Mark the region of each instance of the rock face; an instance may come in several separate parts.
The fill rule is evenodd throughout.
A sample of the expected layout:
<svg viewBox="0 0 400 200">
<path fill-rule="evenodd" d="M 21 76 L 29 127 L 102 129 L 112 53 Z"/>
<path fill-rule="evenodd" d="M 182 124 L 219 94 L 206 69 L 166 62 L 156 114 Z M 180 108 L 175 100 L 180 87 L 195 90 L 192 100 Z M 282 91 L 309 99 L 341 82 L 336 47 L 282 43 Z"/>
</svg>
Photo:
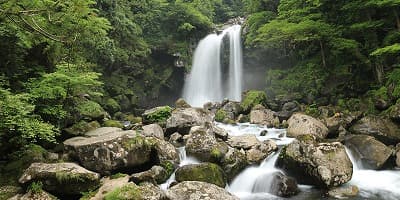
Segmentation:
<svg viewBox="0 0 400 200">
<path fill-rule="evenodd" d="M 274 124 L 275 119 L 273 111 L 269 109 L 265 109 L 263 106 L 259 105 L 257 105 L 251 110 L 250 115 L 250 123 L 256 124 L 265 125 L 269 127 L 272 127 Z"/>
<path fill-rule="evenodd" d="M 188 134 L 190 130 L 191 127 L 204 125 L 207 123 L 212 124 L 213 120 L 212 114 L 208 111 L 200 108 L 179 108 L 175 110 L 172 113 L 171 117 L 169 117 L 166 123 L 166 130 L 167 134 L 171 134 L 175 132 L 179 132 L 181 134 Z"/>
<path fill-rule="evenodd" d="M 142 127 L 143 130 L 142 135 L 146 136 L 147 137 L 155 137 L 163 140 L 164 138 L 164 134 L 163 130 L 161 126 L 157 124 L 149 124 L 151 125 L 146 125 Z"/>
<path fill-rule="evenodd" d="M 19 180 L 20 183 L 25 184 L 35 181 L 41 181 L 43 184 L 43 189 L 47 191 L 62 194 L 72 195 L 79 194 L 82 192 L 93 190 L 97 188 L 99 184 L 100 179 L 100 175 L 94 172 L 88 170 L 74 163 L 57 163 L 53 164 L 39 163 L 33 163 L 30 167 L 26 169 L 22 175 Z"/>
<path fill-rule="evenodd" d="M 351 132 L 355 134 L 360 134 L 369 135 L 374 137 L 378 140 L 388 145 L 394 145 L 400 142 L 400 130 L 398 126 L 389 119 L 387 118 L 376 116 L 374 116 L 370 115 L 372 116 L 367 116 L 363 118 L 359 121 L 354 124 L 350 129 Z"/>
<path fill-rule="evenodd" d="M 280 172 L 275 172 L 271 174 L 266 174 L 262 176 L 258 177 L 252 189 L 252 192 L 257 193 L 267 192 L 278 196 L 284 197 L 288 197 L 296 195 L 300 191 L 298 187 L 297 183 L 295 179 L 291 177 L 289 177 Z"/>
<path fill-rule="evenodd" d="M 159 166 L 153 166 L 151 169 L 143 172 L 137 173 L 131 175 L 130 180 L 137 184 L 144 182 L 150 182 L 155 184 L 159 184 L 163 183 L 169 178 L 169 174 L 167 172 L 163 167 Z"/>
<path fill-rule="evenodd" d="M 86 168 L 103 174 L 107 174 L 112 171 L 132 167 L 137 167 L 151 161 L 152 146 L 144 137 L 139 135 L 134 131 L 120 131 L 116 132 L 111 132 L 95 137 L 91 137 L 87 138 L 83 137 L 77 137 L 66 140 L 64 143 L 65 150 L 78 160 Z"/>
<path fill-rule="evenodd" d="M 302 183 L 315 185 L 319 187 L 326 188 L 335 187 L 350 181 L 353 171 L 352 164 L 342 144 L 337 142 L 331 143 L 316 143 L 312 135 L 304 135 L 295 140 L 281 151 L 278 160 L 278 165 L 284 169 Z"/>
<path fill-rule="evenodd" d="M 328 129 L 323 123 L 316 119 L 310 116 L 304 114 L 298 113 L 296 113 L 292 115 L 288 121 L 288 123 L 287 136 L 292 137 L 296 137 L 300 135 L 313 134 L 316 138 L 321 139 L 325 138 L 328 134 Z"/>
<path fill-rule="evenodd" d="M 175 172 L 177 182 L 190 181 L 199 181 L 204 182 L 211 183 L 223 188 L 226 186 L 226 179 L 224 171 L 218 165 L 211 163 L 203 163 L 199 164 L 192 164 L 183 166 L 177 169 L 176 174 Z"/>
<path fill-rule="evenodd" d="M 352 135 L 345 140 L 347 146 L 358 154 L 363 164 L 363 166 L 372 169 L 377 169 L 381 168 L 392 154 L 392 150 L 388 147 L 371 136 L 361 135 Z"/>
<path fill-rule="evenodd" d="M 206 200 L 204 199 L 213 200 L 238 200 L 240 199 L 229 193 L 224 189 L 217 186 L 213 184 L 203 182 L 193 181 L 186 181 L 178 184 L 172 187 L 166 192 L 167 196 L 170 200 Z"/>
<path fill-rule="evenodd" d="M 192 155 L 202 161 L 209 162 L 215 162 L 221 159 L 228 149 L 227 144 L 217 141 L 212 130 L 205 127 L 196 126 L 191 129 L 186 142 L 186 150 L 189 155 Z"/>
</svg>

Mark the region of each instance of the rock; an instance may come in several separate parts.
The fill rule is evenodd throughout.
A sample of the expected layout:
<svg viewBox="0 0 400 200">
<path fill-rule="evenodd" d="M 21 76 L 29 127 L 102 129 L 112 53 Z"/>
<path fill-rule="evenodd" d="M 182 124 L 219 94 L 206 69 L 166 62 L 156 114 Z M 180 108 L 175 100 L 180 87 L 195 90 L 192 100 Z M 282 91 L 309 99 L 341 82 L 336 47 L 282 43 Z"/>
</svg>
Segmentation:
<svg viewBox="0 0 400 200">
<path fill-rule="evenodd" d="M 209 162 L 216 162 L 223 158 L 224 154 L 227 152 L 228 148 L 226 144 L 217 142 L 217 141 L 212 130 L 204 127 L 196 126 L 191 129 L 186 142 L 186 150 L 189 155 L 192 155 L 202 161 Z"/>
<path fill-rule="evenodd" d="M 89 198 L 87 199 L 94 200 L 103 200 L 106 194 L 116 189 L 125 185 L 129 182 L 129 177 L 127 174 L 126 176 L 118 178 L 113 179 L 108 177 L 106 178 L 101 179 L 101 187 L 98 189 L 96 194 Z"/>
<path fill-rule="evenodd" d="M 389 108 L 391 106 L 389 101 L 381 98 L 379 98 L 375 100 L 374 104 L 375 108 L 381 111 L 385 110 Z"/>
<path fill-rule="evenodd" d="M 287 136 L 290 137 L 296 137 L 300 135 L 311 134 L 315 136 L 316 138 L 321 139 L 325 139 L 328 134 L 328 129 L 323 123 L 316 119 L 310 116 L 304 114 L 298 113 L 296 113 L 292 115 L 288 121 L 289 126 L 288 127 L 287 132 Z"/>
<path fill-rule="evenodd" d="M 83 121 L 81 121 L 77 123 L 68 128 L 64 129 L 66 133 L 67 133 L 72 136 L 77 136 L 84 135 L 86 132 L 94 130 L 101 127 L 101 125 L 96 121 L 89 122 Z"/>
<path fill-rule="evenodd" d="M 78 160 L 85 168 L 104 174 L 108 174 L 112 171 L 138 167 L 151 161 L 151 156 L 153 144 L 147 141 L 145 137 L 139 135 L 134 131 L 120 131 L 116 132 L 111 132 L 95 137 L 86 138 L 82 137 L 76 137 L 64 141 L 64 145 L 65 151 Z"/>
<path fill-rule="evenodd" d="M 243 114 L 248 114 L 254 106 L 258 105 L 256 104 L 266 105 L 267 98 L 265 92 L 261 91 L 251 90 L 247 92 L 246 92 L 240 105 L 242 110 Z"/>
<path fill-rule="evenodd" d="M 168 141 L 176 147 L 183 146 L 183 136 L 177 132 L 173 133 L 170 137 Z"/>
<path fill-rule="evenodd" d="M 293 113 L 300 111 L 300 107 L 299 103 L 295 101 L 290 101 L 292 102 L 287 102 L 282 106 L 282 110 L 274 114 L 279 118 L 280 121 L 287 120 L 290 118 Z"/>
<path fill-rule="evenodd" d="M 240 114 L 237 119 L 237 122 L 240 123 L 245 123 L 250 122 L 250 119 L 248 115 L 246 115 Z"/>
<path fill-rule="evenodd" d="M 167 119 L 166 128 L 166 132 L 169 134 L 176 132 L 178 132 L 183 135 L 188 134 L 190 130 L 191 127 L 196 126 L 201 126 L 206 124 L 207 123 L 212 124 L 213 120 L 213 118 L 210 112 L 199 108 L 180 108 L 173 111 L 171 117 Z"/>
<path fill-rule="evenodd" d="M 258 144 L 254 146 L 250 149 L 246 151 L 246 158 L 248 163 L 251 164 L 259 164 L 273 152 L 277 150 L 278 150 L 278 148 L 275 142 L 271 140 L 267 140 L 262 143 Z"/>
<path fill-rule="evenodd" d="M 112 127 L 123 128 L 125 127 L 124 124 L 123 125 L 120 121 L 114 120 L 107 120 L 103 122 L 103 126 L 106 127 Z"/>
<path fill-rule="evenodd" d="M 135 200 L 168 200 L 168 199 L 163 191 L 158 187 L 150 183 L 144 183 L 139 186 L 131 182 L 130 182 L 120 187 L 119 187 L 110 192 L 106 194 L 104 199 L 114 199 Z"/>
<path fill-rule="evenodd" d="M 350 197 L 354 197 L 358 195 L 359 191 L 358 187 L 357 186 L 349 185 L 345 185 L 347 186 L 343 186 L 330 189 L 327 193 L 330 197 L 333 197 L 339 199 L 345 199 Z"/>
<path fill-rule="evenodd" d="M 363 166 L 372 169 L 380 169 L 385 163 L 392 154 L 392 150 L 388 147 L 371 136 L 361 135 L 353 135 L 346 138 L 345 142 L 347 146 L 358 154 L 363 164 Z"/>
<path fill-rule="evenodd" d="M 240 112 L 241 111 L 240 104 L 239 102 L 228 101 L 226 104 L 225 103 L 221 109 L 222 110 L 226 113 L 226 116 L 228 119 L 235 120 L 238 115 Z"/>
<path fill-rule="evenodd" d="M 216 138 L 218 138 L 224 141 L 226 141 L 228 138 L 228 132 L 226 130 L 216 126 L 212 126 L 212 130 Z"/>
<path fill-rule="evenodd" d="M 137 184 L 144 182 L 150 182 L 156 184 L 161 184 L 165 182 L 169 177 L 169 175 L 168 173 L 163 167 L 159 166 L 153 166 L 151 169 L 143 172 L 132 174 L 130 177 L 130 181 L 131 181 Z"/>
<path fill-rule="evenodd" d="M 398 123 L 400 122 L 400 101 L 398 102 L 394 105 L 390 107 L 386 112 L 385 110 L 385 115 L 394 121 Z"/>
<path fill-rule="evenodd" d="M 336 138 L 339 134 L 339 128 L 341 125 L 340 120 L 341 119 L 334 116 L 333 117 L 325 118 L 324 120 L 325 124 L 328 129 L 328 138 Z"/>
<path fill-rule="evenodd" d="M 223 170 L 226 174 L 228 181 L 232 181 L 240 172 L 246 168 L 248 164 L 245 152 L 234 148 L 229 147 L 228 151 L 227 152 L 223 158 L 220 164 Z"/>
<path fill-rule="evenodd" d="M 211 183 L 223 188 L 226 186 L 226 176 L 224 172 L 221 167 L 215 164 L 211 163 L 203 163 L 199 164 L 191 164 L 183 166 L 177 169 L 175 173 L 176 179 L 178 182 L 189 181 L 199 181 L 204 182 Z"/>
<path fill-rule="evenodd" d="M 111 133 L 122 131 L 122 129 L 121 128 L 113 127 L 100 127 L 102 128 L 98 128 L 94 130 L 87 132 L 86 132 L 84 136 L 87 137 L 96 137 L 109 134 L 113 134 Z"/>
<path fill-rule="evenodd" d="M 359 121 L 354 124 L 350 129 L 351 132 L 355 134 L 360 134 L 369 135 L 374 137 L 378 140 L 382 142 L 387 145 L 394 145 L 400 142 L 400 130 L 398 126 L 389 119 L 384 117 L 370 115 L 363 118 Z"/>
<path fill-rule="evenodd" d="M 98 187 L 100 179 L 100 175 L 97 173 L 88 170 L 74 163 L 57 163 L 53 164 L 41 163 L 33 163 L 24 171 L 23 175 L 19 179 L 20 184 L 26 184 L 39 181 L 43 183 L 43 189 L 47 191 L 56 193 L 61 194 L 74 195 L 79 194 L 82 192 L 94 190 Z"/>
<path fill-rule="evenodd" d="M 395 156 L 396 154 L 396 163 L 397 167 L 400 167 L 400 143 L 396 145 Z"/>
<path fill-rule="evenodd" d="M 257 105 L 251 110 L 250 115 L 250 123 L 255 124 L 265 125 L 269 127 L 272 127 L 274 124 L 275 116 L 274 118 L 274 113 L 272 110 L 268 109 L 266 109 L 260 105 Z"/>
<path fill-rule="evenodd" d="M 23 195 L 19 194 L 13 197 L 8 199 L 9 200 L 57 200 L 58 198 L 42 190 L 42 191 L 35 192 L 29 191 L 25 194 Z"/>
<path fill-rule="evenodd" d="M 338 186 L 351 180 L 353 170 L 353 166 L 342 144 L 337 142 L 331 143 L 315 143 L 315 136 L 311 135 L 303 135 L 284 148 L 282 150 L 279 156 L 277 164 L 280 167 L 284 169 L 292 176 L 302 183 L 315 185 L 324 188 L 330 188 Z"/>
<path fill-rule="evenodd" d="M 149 124 L 151 125 L 146 125 L 142 127 L 143 131 L 144 132 L 140 133 L 146 137 L 155 137 L 164 140 L 164 134 L 163 130 L 161 126 L 157 124 Z"/>
<path fill-rule="evenodd" d="M 235 136 L 229 137 L 229 138 L 227 142 L 228 145 L 235 148 L 247 150 L 250 149 L 255 146 L 261 144 L 261 141 L 258 140 L 255 135 L 247 134 L 239 136 Z"/>
<path fill-rule="evenodd" d="M 212 113 L 216 113 L 216 111 L 220 109 L 223 106 L 220 103 L 216 102 L 208 102 L 203 105 L 203 109 L 211 112 Z"/>
<path fill-rule="evenodd" d="M 192 107 L 182 98 L 179 98 L 175 103 L 175 107 L 178 108 L 188 108 Z"/>
<path fill-rule="evenodd" d="M 175 147 L 171 144 L 170 143 L 160 139 L 156 138 L 152 137 L 154 138 L 148 138 L 148 141 L 153 145 L 152 150 L 152 151 L 156 156 L 156 164 L 160 163 L 162 166 L 166 165 L 166 162 L 171 164 L 176 165 L 179 163 L 179 155 Z"/>
<path fill-rule="evenodd" d="M 170 200 L 206 200 L 204 199 L 213 200 L 240 200 L 228 192 L 224 189 L 217 186 L 213 184 L 203 182 L 193 181 L 184 181 L 172 187 L 166 192 L 167 196 Z"/>
<path fill-rule="evenodd" d="M 168 106 L 161 106 L 163 107 L 158 107 L 147 110 L 142 114 L 142 119 L 144 124 L 148 124 L 157 123 L 161 125 L 163 125 L 165 124 L 167 119 L 171 116 L 172 108 Z"/>
<path fill-rule="evenodd" d="M 266 174 L 261 176 L 257 178 L 252 189 L 253 194 L 254 193 L 268 193 L 279 196 L 284 197 L 290 197 L 295 195 L 300 192 L 299 188 L 298 187 L 297 182 L 294 178 L 290 177 L 287 176 L 280 172 L 275 172 L 271 174 Z"/>
<path fill-rule="evenodd" d="M 22 192 L 22 188 L 14 186 L 0 186 L 0 199 L 5 200 L 17 195 L 18 193 Z"/>
</svg>

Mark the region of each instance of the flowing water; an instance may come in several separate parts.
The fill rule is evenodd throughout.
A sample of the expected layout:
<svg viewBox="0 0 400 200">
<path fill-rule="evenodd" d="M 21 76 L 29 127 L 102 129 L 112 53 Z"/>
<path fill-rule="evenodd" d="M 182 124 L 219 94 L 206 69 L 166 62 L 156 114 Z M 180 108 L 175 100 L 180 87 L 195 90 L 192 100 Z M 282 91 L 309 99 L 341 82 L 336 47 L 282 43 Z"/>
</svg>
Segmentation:
<svg viewBox="0 0 400 200">
<path fill-rule="evenodd" d="M 183 93 L 183 98 L 191 105 L 195 107 L 202 107 L 205 102 L 220 102 L 225 98 L 236 101 L 240 101 L 242 88 L 242 51 L 240 35 L 241 29 L 241 25 L 235 25 L 226 29 L 220 34 L 210 34 L 200 41 L 194 53 L 191 71 L 186 78 Z M 221 47 L 225 36 L 229 37 L 230 54 L 229 59 L 229 70 L 228 77 L 222 77 L 221 52 Z M 223 82 L 227 79 L 227 83 Z"/>
</svg>

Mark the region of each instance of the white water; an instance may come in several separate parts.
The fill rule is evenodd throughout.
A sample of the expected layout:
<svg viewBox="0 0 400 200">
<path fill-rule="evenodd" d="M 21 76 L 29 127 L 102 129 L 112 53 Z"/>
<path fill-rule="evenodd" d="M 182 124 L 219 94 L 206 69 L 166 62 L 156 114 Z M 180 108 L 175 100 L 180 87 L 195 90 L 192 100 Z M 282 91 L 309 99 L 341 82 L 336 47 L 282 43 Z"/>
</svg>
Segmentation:
<svg viewBox="0 0 400 200">
<path fill-rule="evenodd" d="M 185 147 L 178 147 L 177 150 L 179 154 L 179 158 L 180 162 L 179 167 L 186 165 L 192 164 L 196 164 L 200 163 L 196 158 L 192 157 L 186 155 L 186 151 Z M 160 185 L 160 188 L 163 190 L 167 190 L 171 183 L 175 181 L 175 171 L 166 182 Z"/>
<path fill-rule="evenodd" d="M 235 25 L 228 28 L 219 35 L 215 34 L 210 34 L 200 41 L 195 51 L 193 58 L 192 69 L 190 73 L 186 78 L 186 79 L 183 91 L 183 98 L 191 105 L 197 107 L 202 107 L 205 102 L 221 102 L 225 97 L 235 101 L 240 101 L 242 88 L 242 50 L 240 37 L 241 25 Z M 230 46 L 229 74 L 227 88 L 223 88 L 225 78 L 222 77 L 221 52 L 221 47 L 223 39 L 227 35 L 229 36 Z"/>
</svg>

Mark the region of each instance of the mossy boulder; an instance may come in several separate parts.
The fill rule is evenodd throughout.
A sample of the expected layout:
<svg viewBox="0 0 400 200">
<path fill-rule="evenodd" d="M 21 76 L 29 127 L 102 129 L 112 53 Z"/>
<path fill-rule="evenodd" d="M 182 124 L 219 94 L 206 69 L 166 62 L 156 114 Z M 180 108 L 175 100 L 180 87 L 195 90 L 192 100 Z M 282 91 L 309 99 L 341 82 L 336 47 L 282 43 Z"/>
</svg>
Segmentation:
<svg viewBox="0 0 400 200">
<path fill-rule="evenodd" d="M 108 98 L 105 103 L 104 106 L 104 107 L 107 111 L 108 112 L 111 114 L 115 113 L 121 110 L 121 107 L 117 101 L 111 98 Z"/>
<path fill-rule="evenodd" d="M 108 121 L 104 121 L 103 126 L 106 127 L 111 127 L 124 128 L 123 124 L 121 122 L 114 120 L 106 120 Z"/>
<path fill-rule="evenodd" d="M 59 194 L 74 195 L 81 194 L 81 192 L 91 191 L 95 189 L 99 186 L 100 180 L 100 175 L 97 173 L 88 170 L 74 163 L 56 163 L 52 164 L 44 163 L 34 163 L 29 166 L 25 171 L 18 181 L 22 184 L 28 184 L 34 182 L 43 182 L 43 189 L 47 191 L 52 192 Z"/>
<path fill-rule="evenodd" d="M 197 200 L 212 199 L 217 200 L 215 199 L 228 200 L 239 200 L 239 198 L 231 194 L 224 189 L 213 184 L 197 181 L 185 181 L 173 186 L 167 191 L 167 197 L 171 200 Z"/>
<path fill-rule="evenodd" d="M 251 90 L 247 92 L 246 92 L 240 105 L 242 113 L 248 114 L 253 107 L 258 104 L 265 105 L 266 105 L 267 97 L 265 92 L 263 91 Z"/>
<path fill-rule="evenodd" d="M 164 167 L 159 166 L 155 165 L 149 170 L 133 174 L 130 177 L 130 181 L 135 182 L 133 183 L 139 184 L 143 182 L 150 182 L 156 184 L 161 184 L 163 183 L 168 179 L 170 175 Z"/>
<path fill-rule="evenodd" d="M 287 136 L 292 137 L 296 137 L 302 135 L 311 134 L 315 136 L 315 137 L 319 139 L 323 139 L 327 137 L 328 133 L 328 129 L 325 124 L 324 124 L 320 121 L 317 119 L 307 115 L 300 113 L 295 113 L 289 118 L 288 123 Z"/>
<path fill-rule="evenodd" d="M 82 118 L 86 120 L 102 120 L 107 114 L 103 108 L 102 109 L 101 105 L 96 102 L 88 100 L 86 100 L 80 102 L 77 107 L 77 110 Z"/>
<path fill-rule="evenodd" d="M 226 185 L 226 176 L 224 172 L 221 167 L 215 164 L 211 163 L 203 163 L 199 164 L 192 164 L 183 166 L 177 169 L 176 174 L 175 172 L 177 182 L 188 181 L 199 181 L 204 182 L 211 183 L 224 188 Z"/>
<path fill-rule="evenodd" d="M 161 106 L 163 107 L 158 107 L 147 110 L 142 114 L 143 122 L 145 124 L 149 124 L 156 123 L 164 125 L 169 117 L 171 116 L 172 108 L 168 106 Z"/>
<path fill-rule="evenodd" d="M 101 127 L 100 123 L 96 121 L 88 122 L 82 120 L 68 128 L 64 129 L 69 135 L 73 136 L 77 136 L 84 135 L 86 132 L 94 130 Z"/>
<path fill-rule="evenodd" d="M 223 122 L 227 117 L 227 115 L 226 111 L 222 110 L 224 109 L 220 109 L 216 112 L 215 117 L 215 121 L 219 122 Z"/>
<path fill-rule="evenodd" d="M 139 186 L 131 182 L 130 182 L 121 187 L 119 187 L 110 192 L 105 195 L 104 200 L 167 200 L 166 196 L 162 190 L 156 186 L 152 184 L 148 183 L 145 183 Z"/>
</svg>

